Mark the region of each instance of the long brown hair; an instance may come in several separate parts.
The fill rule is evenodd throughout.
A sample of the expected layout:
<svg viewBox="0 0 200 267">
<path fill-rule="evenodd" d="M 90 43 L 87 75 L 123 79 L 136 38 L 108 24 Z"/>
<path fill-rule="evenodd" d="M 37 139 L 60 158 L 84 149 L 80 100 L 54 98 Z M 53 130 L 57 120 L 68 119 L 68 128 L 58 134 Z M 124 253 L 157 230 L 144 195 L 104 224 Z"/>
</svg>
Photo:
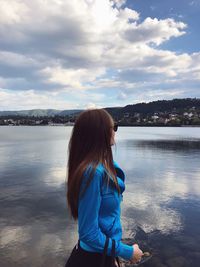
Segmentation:
<svg viewBox="0 0 200 267">
<path fill-rule="evenodd" d="M 116 172 L 114 167 L 112 151 L 110 141 L 111 143 L 112 130 L 114 123 L 112 116 L 104 109 L 88 109 L 90 110 L 83 111 L 78 117 L 75 122 L 72 132 L 68 147 L 68 151 L 69 155 L 68 160 L 68 167 L 67 174 L 68 178 L 67 185 L 67 201 L 73 218 L 76 219 L 78 218 L 78 202 L 80 190 L 81 183 L 84 171 L 86 170 L 89 164 L 92 166 L 92 171 L 90 173 L 87 185 L 88 186 L 90 182 L 98 164 L 101 163 L 104 165 L 106 172 L 113 178 L 114 184 L 119 194 L 120 191 L 116 176 Z M 109 177 L 107 176 L 107 177 L 109 181 Z"/>
</svg>

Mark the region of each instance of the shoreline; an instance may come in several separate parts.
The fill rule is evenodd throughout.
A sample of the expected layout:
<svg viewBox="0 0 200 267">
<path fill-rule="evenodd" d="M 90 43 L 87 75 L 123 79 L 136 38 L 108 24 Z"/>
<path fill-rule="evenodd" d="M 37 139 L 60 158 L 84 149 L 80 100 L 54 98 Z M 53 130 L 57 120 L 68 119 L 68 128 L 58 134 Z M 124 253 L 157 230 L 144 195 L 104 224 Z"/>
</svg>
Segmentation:
<svg viewBox="0 0 200 267">
<path fill-rule="evenodd" d="M 161 127 L 165 128 L 170 127 L 174 127 L 172 128 L 177 127 L 196 128 L 200 127 L 200 125 L 119 125 L 119 127 Z M 41 125 L 14 125 L 10 124 L 12 125 L 0 125 L 0 127 L 3 126 L 3 127 L 8 126 L 13 126 L 11 127 L 15 126 L 17 127 L 24 126 L 33 126 L 33 127 L 37 126 L 41 127 L 48 126 L 54 126 L 52 127 L 57 126 L 57 127 L 60 126 L 65 127 L 66 125 L 66 127 L 70 126 L 74 126 L 74 124 L 57 124 Z"/>
</svg>

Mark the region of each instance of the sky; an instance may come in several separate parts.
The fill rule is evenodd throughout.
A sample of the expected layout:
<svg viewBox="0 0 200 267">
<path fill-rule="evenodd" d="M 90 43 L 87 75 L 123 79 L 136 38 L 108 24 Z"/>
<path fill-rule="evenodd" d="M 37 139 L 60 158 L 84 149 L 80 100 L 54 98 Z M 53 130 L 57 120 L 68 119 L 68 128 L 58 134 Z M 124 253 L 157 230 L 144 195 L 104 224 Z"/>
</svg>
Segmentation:
<svg viewBox="0 0 200 267">
<path fill-rule="evenodd" d="M 166 99 L 200 97 L 200 36 L 198 30 L 200 23 L 200 0 L 171 0 L 165 1 L 155 0 L 33 0 L 0 0 L 0 110 L 55 109 L 76 109 L 116 107 L 143 102 L 147 102 Z"/>
</svg>

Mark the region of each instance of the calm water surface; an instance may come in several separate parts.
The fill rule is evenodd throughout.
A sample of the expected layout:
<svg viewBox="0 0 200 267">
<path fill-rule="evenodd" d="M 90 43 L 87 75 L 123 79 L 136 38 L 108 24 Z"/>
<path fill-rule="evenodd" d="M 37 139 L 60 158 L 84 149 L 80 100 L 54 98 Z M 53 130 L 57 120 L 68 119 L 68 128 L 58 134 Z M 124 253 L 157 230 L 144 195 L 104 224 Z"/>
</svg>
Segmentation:
<svg viewBox="0 0 200 267">
<path fill-rule="evenodd" d="M 200 267 L 200 261 L 200 134 L 200 128 L 172 128 L 120 127 L 116 135 L 116 144 L 113 148 L 113 155 L 126 174 L 126 190 L 124 194 L 122 205 L 122 214 L 123 236 L 124 242 L 130 243 L 137 242 L 145 249 L 149 249 L 153 254 L 153 258 L 142 266 L 159 267 Z M 71 250 L 77 241 L 77 224 L 70 219 L 66 206 L 65 191 L 65 184 L 67 157 L 67 147 L 72 127 L 32 127 L 28 126 L 14 127 L 5 126 L 0 128 L 0 267 L 7 267 L 41 267 L 45 266 L 60 267 L 64 265 Z"/>
</svg>

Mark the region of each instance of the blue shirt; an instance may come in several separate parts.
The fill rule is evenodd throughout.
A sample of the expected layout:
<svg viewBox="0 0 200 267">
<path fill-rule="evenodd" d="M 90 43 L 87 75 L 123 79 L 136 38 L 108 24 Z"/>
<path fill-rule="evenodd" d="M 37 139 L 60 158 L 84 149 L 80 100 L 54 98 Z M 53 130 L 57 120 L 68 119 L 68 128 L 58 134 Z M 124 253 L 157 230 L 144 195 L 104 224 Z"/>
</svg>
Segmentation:
<svg viewBox="0 0 200 267">
<path fill-rule="evenodd" d="M 133 247 L 124 243 L 121 241 L 122 235 L 122 228 L 120 220 L 120 212 L 121 214 L 120 204 L 123 198 L 122 194 L 125 190 L 125 186 L 124 182 L 125 178 L 124 172 L 121 169 L 115 161 L 114 164 L 117 174 L 117 178 L 120 189 L 120 195 L 118 195 L 117 189 L 112 186 L 113 180 L 110 176 L 110 185 L 108 188 L 104 178 L 105 176 L 105 170 L 104 166 L 100 163 L 97 167 L 93 177 L 87 189 L 81 198 L 79 195 L 78 216 L 78 228 L 80 244 L 81 248 L 87 251 L 96 252 L 102 252 L 105 244 L 106 236 L 110 237 L 109 240 L 107 255 L 111 255 L 112 241 L 111 239 L 115 239 L 116 243 L 115 252 L 116 250 L 115 256 L 119 256 L 127 260 L 131 259 L 133 254 Z M 80 192 L 84 188 L 88 178 L 89 177 L 88 172 L 90 168 L 87 168 L 86 172 L 84 173 L 81 185 Z"/>
</svg>

